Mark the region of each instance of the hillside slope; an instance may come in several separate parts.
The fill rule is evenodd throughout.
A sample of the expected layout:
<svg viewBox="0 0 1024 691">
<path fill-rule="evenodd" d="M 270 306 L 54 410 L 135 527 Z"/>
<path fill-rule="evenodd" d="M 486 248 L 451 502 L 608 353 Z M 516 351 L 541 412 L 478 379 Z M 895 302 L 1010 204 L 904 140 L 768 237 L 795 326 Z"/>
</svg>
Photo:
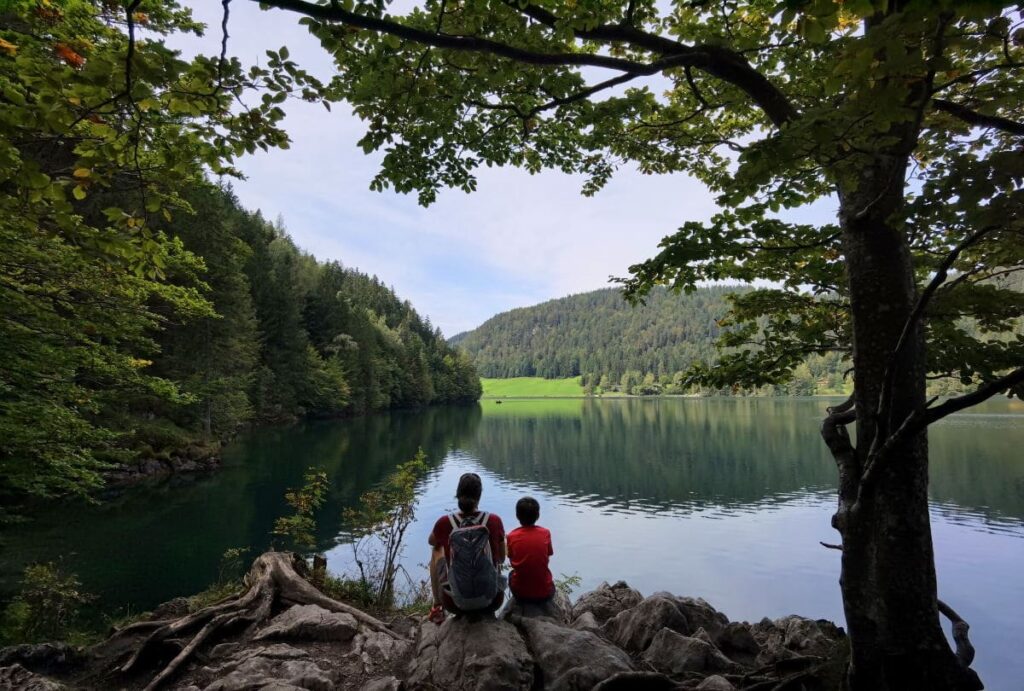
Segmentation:
<svg viewBox="0 0 1024 691">
<path fill-rule="evenodd" d="M 530 377 L 559 378 L 580 377 L 584 391 L 621 392 L 635 394 L 683 393 L 690 389 L 682 384 L 681 374 L 697 361 L 714 361 L 718 355 L 714 345 L 721 332 L 719 321 L 728 311 L 727 294 L 747 290 L 739 286 L 704 287 L 687 296 L 663 290 L 652 291 L 645 305 L 631 306 L 622 297 L 619 289 L 610 288 L 574 295 L 498 314 L 476 329 L 456 335 L 449 341 L 470 355 L 481 377 L 496 378 Z M 775 392 L 796 394 L 835 393 L 844 391 L 843 366 L 838 355 L 814 356 L 796 370 L 793 382 Z"/>
</svg>

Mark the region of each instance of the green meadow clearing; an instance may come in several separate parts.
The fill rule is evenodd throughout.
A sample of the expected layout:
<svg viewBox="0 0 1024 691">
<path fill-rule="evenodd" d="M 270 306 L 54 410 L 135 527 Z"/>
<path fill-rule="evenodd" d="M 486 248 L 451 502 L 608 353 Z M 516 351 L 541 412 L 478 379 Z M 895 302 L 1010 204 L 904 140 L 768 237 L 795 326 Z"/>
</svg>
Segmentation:
<svg viewBox="0 0 1024 691">
<path fill-rule="evenodd" d="M 532 398 L 555 397 L 583 397 L 583 390 L 580 376 L 572 378 L 562 379 L 547 379 L 539 377 L 495 378 L 481 378 L 484 398 Z"/>
</svg>

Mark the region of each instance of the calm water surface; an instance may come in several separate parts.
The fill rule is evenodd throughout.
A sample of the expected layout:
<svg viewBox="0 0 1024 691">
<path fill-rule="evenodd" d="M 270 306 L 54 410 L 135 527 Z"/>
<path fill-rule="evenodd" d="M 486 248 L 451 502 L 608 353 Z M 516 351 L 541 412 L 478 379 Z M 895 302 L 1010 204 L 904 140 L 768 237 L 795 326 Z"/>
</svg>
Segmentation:
<svg viewBox="0 0 1024 691">
<path fill-rule="evenodd" d="M 330 498 L 320 518 L 318 540 L 334 571 L 350 569 L 350 548 L 340 512 L 396 465 L 424 447 L 433 468 L 419 488 L 418 519 L 409 531 L 404 563 L 413 577 L 425 577 L 426 539 L 434 519 L 454 507 L 453 491 L 459 474 L 473 469 L 484 477 L 483 506 L 514 526 L 514 501 L 528 492 L 542 504 L 541 523 L 553 530 L 553 572 L 581 576 L 583 590 L 622 578 L 646 594 L 661 590 L 703 597 L 733 619 L 749 620 L 795 613 L 843 622 L 838 586 L 839 555 L 817 543 L 838 541 L 828 522 L 834 509 L 835 468 L 816 431 L 827 401 L 820 399 L 633 399 L 619 400 L 486 401 L 475 407 L 438 409 L 258 431 L 229 447 L 224 470 L 207 478 L 166 483 L 111 496 L 102 506 L 50 505 L 27 524 L 8 530 L 0 557 L 0 592 L 11 593 L 25 562 L 60 559 L 97 595 L 104 610 L 143 610 L 169 598 L 198 591 L 216 577 L 220 556 L 228 547 L 266 548 L 274 518 L 286 512 L 283 491 L 300 483 L 303 470 L 311 465 L 324 469 L 332 480 Z M 942 422 L 931 429 L 933 525 L 941 596 L 969 621 L 978 653 L 975 666 L 990 689 L 1024 690 L 1024 499 L 1024 404 L 999 400 Z"/>
</svg>

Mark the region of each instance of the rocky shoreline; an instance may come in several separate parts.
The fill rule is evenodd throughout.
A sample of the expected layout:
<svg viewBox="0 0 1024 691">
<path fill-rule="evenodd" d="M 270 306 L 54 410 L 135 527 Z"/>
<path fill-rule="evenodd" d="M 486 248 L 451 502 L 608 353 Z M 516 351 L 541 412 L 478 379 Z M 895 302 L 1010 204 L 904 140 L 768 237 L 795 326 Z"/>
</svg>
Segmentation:
<svg viewBox="0 0 1024 691">
<path fill-rule="evenodd" d="M 223 445 L 218 441 L 193 443 L 180 449 L 155 453 L 144 453 L 127 463 L 120 464 L 104 471 L 104 479 L 108 485 L 125 485 L 156 477 L 182 474 L 211 472 L 218 469 L 221 465 L 220 453 Z"/>
<path fill-rule="evenodd" d="M 266 618 L 243 617 L 222 630 L 213 625 L 236 606 L 226 601 L 196 613 L 175 610 L 174 602 L 84 652 L 59 645 L 19 646 L 0 651 L 0 687 L 36 691 L 68 689 L 179 689 L 187 691 L 311 690 L 349 689 L 362 691 L 443 690 L 486 691 L 660 689 L 714 691 L 787 689 L 826 690 L 840 689 L 849 646 L 844 631 L 830 622 L 793 616 L 753 623 L 731 621 L 704 600 L 659 592 L 646 597 L 623 582 L 602 585 L 571 603 L 565 596 L 543 610 L 510 609 L 503 617 L 451 617 L 439 626 L 417 618 L 397 616 L 386 622 L 293 584 L 279 573 L 279 585 L 276 596 L 258 607 Z M 261 600 L 255 584 L 234 602 Z M 203 627 L 192 637 L 192 626 Z"/>
</svg>

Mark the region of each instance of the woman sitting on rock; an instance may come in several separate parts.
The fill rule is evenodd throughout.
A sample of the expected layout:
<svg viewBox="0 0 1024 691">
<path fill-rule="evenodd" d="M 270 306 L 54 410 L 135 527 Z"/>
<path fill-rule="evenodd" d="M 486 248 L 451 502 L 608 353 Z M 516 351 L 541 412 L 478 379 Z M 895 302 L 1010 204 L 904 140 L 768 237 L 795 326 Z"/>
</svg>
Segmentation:
<svg viewBox="0 0 1024 691">
<path fill-rule="evenodd" d="M 428 618 L 438 625 L 445 620 L 445 610 L 457 614 L 475 612 L 494 613 L 504 601 L 505 578 L 499 572 L 506 555 L 504 526 L 499 516 L 478 510 L 483 486 L 477 473 L 465 473 L 460 478 L 456 494 L 460 511 L 437 519 L 428 541 L 432 548 L 430 571 L 433 605 Z"/>
</svg>

